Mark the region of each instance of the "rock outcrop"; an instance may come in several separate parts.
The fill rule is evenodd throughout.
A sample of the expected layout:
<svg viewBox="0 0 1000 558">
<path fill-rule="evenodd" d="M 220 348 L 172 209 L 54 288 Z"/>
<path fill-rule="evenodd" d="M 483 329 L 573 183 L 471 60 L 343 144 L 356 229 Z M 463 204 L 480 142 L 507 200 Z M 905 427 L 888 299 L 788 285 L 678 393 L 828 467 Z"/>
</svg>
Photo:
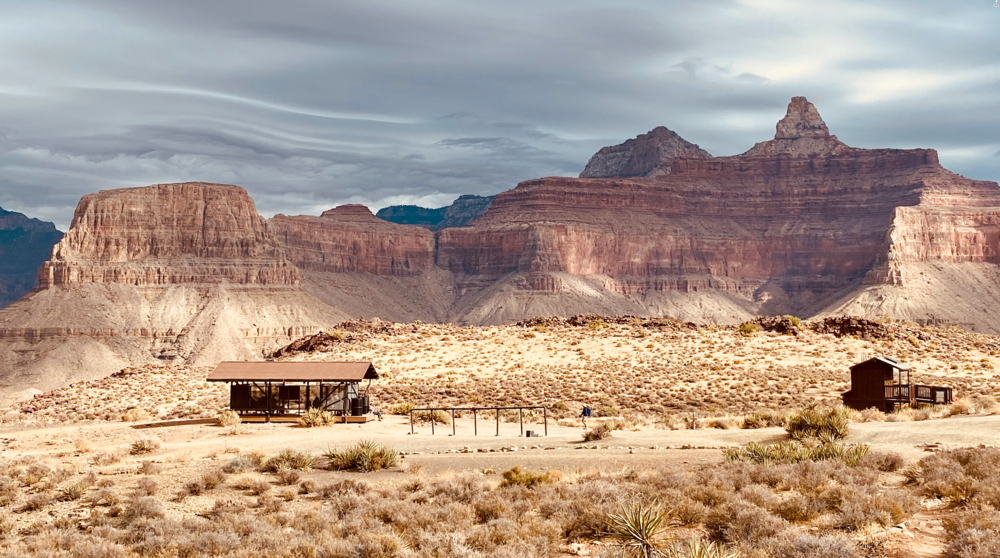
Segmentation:
<svg viewBox="0 0 1000 558">
<path fill-rule="evenodd" d="M 685 158 L 711 159 L 711 155 L 706 151 L 687 141 L 674 132 L 664 127 L 660 126 L 645 134 L 640 135 L 619 145 L 601 148 L 589 161 L 580 176 L 581 178 L 650 177 L 670 174 L 674 159 Z"/>
<path fill-rule="evenodd" d="M 52 248 L 63 236 L 52 223 L 28 217 L 20 213 L 7 211 L 0 207 L 0 309 L 7 306 L 20 298 L 36 286 L 39 268 L 51 254 Z"/>
<path fill-rule="evenodd" d="M 222 360 L 257 360 L 291 340 L 348 317 L 306 294 L 302 286 L 302 271 L 292 263 L 244 189 L 233 186 L 193 183 L 105 191 L 82 198 L 70 229 L 52 251 L 52 257 L 40 268 L 38 289 L 0 312 L 0 403 L 28 389 L 50 389 L 72 381 L 102 377 L 128 366 L 157 361 L 199 366 L 213 365 Z"/>
</svg>

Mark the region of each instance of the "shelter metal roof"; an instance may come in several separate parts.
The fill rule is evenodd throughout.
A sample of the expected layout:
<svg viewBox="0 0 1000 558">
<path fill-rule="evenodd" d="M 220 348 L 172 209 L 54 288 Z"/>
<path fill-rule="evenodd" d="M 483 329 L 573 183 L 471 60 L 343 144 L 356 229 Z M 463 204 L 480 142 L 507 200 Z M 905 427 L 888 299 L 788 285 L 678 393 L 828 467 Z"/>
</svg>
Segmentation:
<svg viewBox="0 0 1000 558">
<path fill-rule="evenodd" d="M 855 365 L 851 367 L 852 369 L 868 362 L 875 361 L 881 362 L 897 369 L 905 371 L 911 370 L 910 366 L 894 358 L 885 356 L 879 356 Z"/>
<path fill-rule="evenodd" d="M 298 381 L 359 381 L 367 379 L 378 379 L 378 374 L 371 362 L 223 362 L 208 376 L 207 381 L 225 382 L 244 381 Z"/>
</svg>

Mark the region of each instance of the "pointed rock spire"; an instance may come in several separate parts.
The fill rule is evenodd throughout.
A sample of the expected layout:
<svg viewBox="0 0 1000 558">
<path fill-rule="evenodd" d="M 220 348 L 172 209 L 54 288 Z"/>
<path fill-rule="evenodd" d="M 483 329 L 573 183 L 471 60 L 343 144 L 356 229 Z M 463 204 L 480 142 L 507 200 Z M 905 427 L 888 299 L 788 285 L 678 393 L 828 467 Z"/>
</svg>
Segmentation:
<svg viewBox="0 0 1000 558">
<path fill-rule="evenodd" d="M 804 97 L 798 96 L 792 98 L 788 106 L 786 114 L 776 125 L 775 139 L 822 138 L 831 137 L 828 128 L 814 105 Z"/>
</svg>

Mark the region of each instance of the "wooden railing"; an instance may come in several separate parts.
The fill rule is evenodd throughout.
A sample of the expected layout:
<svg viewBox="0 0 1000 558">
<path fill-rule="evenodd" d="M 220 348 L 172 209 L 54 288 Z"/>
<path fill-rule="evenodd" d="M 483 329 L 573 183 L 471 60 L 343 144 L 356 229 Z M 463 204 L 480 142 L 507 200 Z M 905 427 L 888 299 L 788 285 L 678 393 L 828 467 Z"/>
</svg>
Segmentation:
<svg viewBox="0 0 1000 558">
<path fill-rule="evenodd" d="M 888 401 L 893 401 L 935 404 L 945 404 L 951 402 L 952 396 L 952 388 L 945 387 L 910 384 L 911 385 L 897 385 L 885 386 L 885 399 Z"/>
</svg>

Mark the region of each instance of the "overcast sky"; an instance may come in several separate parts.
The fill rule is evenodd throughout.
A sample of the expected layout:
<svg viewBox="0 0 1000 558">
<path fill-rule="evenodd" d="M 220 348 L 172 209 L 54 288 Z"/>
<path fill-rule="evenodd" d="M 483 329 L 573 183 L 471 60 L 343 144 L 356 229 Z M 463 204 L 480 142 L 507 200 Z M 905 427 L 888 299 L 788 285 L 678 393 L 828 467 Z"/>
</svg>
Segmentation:
<svg viewBox="0 0 1000 558">
<path fill-rule="evenodd" d="M 263 215 L 315 213 L 342 203 L 363 203 L 375 209 L 400 202 L 442 207 L 462 193 L 494 194 L 528 178 L 579 174 L 592 152 L 663 124 L 716 155 L 733 155 L 771 137 L 790 97 L 803 94 L 817 106 L 832 132 L 849 145 L 864 147 L 936 147 L 946 168 L 976 179 L 1000 180 L 1000 10 L 989 0 L 871 2 L 780 0 L 727 1 L 449 0 L 398 1 L 296 0 L 4 0 L 0 6 L 0 206 L 68 226 L 80 195 L 103 189 L 192 180 L 232 183 L 248 188 Z"/>
</svg>

